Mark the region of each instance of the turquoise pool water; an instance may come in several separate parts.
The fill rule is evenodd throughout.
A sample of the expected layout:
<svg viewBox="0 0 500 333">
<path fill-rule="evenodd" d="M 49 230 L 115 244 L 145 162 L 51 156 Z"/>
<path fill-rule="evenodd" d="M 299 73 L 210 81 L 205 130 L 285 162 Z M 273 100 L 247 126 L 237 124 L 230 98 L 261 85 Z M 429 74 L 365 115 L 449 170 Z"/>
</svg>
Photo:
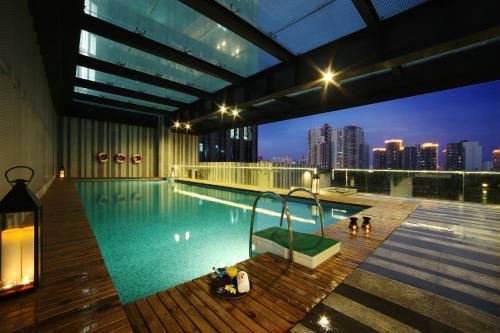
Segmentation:
<svg viewBox="0 0 500 333">
<path fill-rule="evenodd" d="M 161 181 L 79 181 L 77 185 L 89 222 L 98 242 L 105 262 L 123 304 L 151 294 L 210 272 L 213 266 L 221 263 L 232 264 L 248 258 L 249 229 L 251 216 L 251 207 L 256 195 L 250 192 L 228 190 Z M 293 200 L 289 205 L 294 230 L 311 233 L 320 229 L 320 224 L 316 209 L 311 206 L 311 202 L 304 200 Z M 262 210 L 257 214 L 256 230 L 278 225 L 281 206 L 276 199 L 262 199 L 258 204 Z M 332 224 L 363 209 L 362 207 L 325 203 L 323 207 L 326 225 Z"/>
</svg>

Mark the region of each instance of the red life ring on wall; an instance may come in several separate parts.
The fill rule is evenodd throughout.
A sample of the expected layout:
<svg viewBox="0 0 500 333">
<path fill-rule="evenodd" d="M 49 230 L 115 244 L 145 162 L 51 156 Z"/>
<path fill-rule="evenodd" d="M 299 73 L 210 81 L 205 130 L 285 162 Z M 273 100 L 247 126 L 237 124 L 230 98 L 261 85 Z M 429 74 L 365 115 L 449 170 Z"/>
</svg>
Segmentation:
<svg viewBox="0 0 500 333">
<path fill-rule="evenodd" d="M 101 163 L 105 163 L 109 161 L 109 156 L 108 154 L 104 152 L 101 152 L 97 154 L 97 160 Z"/>
<path fill-rule="evenodd" d="M 116 153 L 114 157 L 115 162 L 121 164 L 125 163 L 126 161 L 126 155 L 122 153 Z"/>
<path fill-rule="evenodd" d="M 139 154 L 133 154 L 131 157 L 131 161 L 133 164 L 137 164 L 141 163 L 142 159 L 142 156 Z"/>
</svg>

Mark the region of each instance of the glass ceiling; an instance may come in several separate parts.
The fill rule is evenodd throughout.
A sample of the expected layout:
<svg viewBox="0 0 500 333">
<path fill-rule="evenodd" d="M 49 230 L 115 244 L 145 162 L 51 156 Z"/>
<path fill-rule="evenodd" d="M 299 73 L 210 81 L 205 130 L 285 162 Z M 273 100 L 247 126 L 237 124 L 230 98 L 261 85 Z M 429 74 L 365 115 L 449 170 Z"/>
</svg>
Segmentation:
<svg viewBox="0 0 500 333">
<path fill-rule="evenodd" d="M 81 35 L 80 54 L 88 56 L 152 75 L 157 76 L 189 86 L 210 92 L 214 92 L 228 85 L 230 83 L 190 68 L 139 50 L 100 36 L 82 30 Z M 86 40 L 90 41 L 87 45 L 83 44 Z"/>
<path fill-rule="evenodd" d="M 222 26 L 202 15 L 176 0 L 86 0 L 86 13 L 131 31 L 139 33 L 151 39 L 192 55 L 245 77 L 251 75 L 272 65 L 279 63 L 279 60 Z M 251 22 L 256 19 L 258 12 L 258 7 L 247 7 L 245 14 Z"/>
<path fill-rule="evenodd" d="M 74 92 L 90 95 L 98 97 L 120 101 L 149 107 L 165 111 L 174 111 L 176 108 L 156 103 L 142 100 L 113 94 L 105 92 L 98 91 L 91 89 L 74 86 Z"/>
<path fill-rule="evenodd" d="M 351 0 L 230 0 L 215 0 L 230 9 L 236 14 L 259 29 L 296 54 L 300 54 L 367 27 Z M 249 15 L 250 8 L 257 8 L 257 20 Z"/>
<path fill-rule="evenodd" d="M 197 97 L 172 90 L 148 84 L 107 73 L 86 68 L 86 67 L 77 66 L 76 75 L 79 78 L 123 88 L 135 91 L 143 92 L 152 95 L 177 100 L 181 102 L 190 103 L 197 99 Z"/>
<path fill-rule="evenodd" d="M 399 14 L 412 8 L 422 4 L 428 0 L 396 0 L 398 1 L 390 0 L 371 0 L 381 20 L 383 20 Z"/>
<path fill-rule="evenodd" d="M 277 59 L 241 37 L 176 0 L 85 0 L 85 13 L 174 48 L 242 76 L 247 77 L 279 63 Z M 351 0 L 215 0 L 266 34 L 295 54 L 301 54 L 367 27 Z M 80 40 L 80 54 L 95 58 L 212 93 L 228 86 L 229 82 L 134 48 L 82 30 Z M 196 101 L 197 97 L 179 92 L 78 66 L 75 75 L 80 78 L 189 103 Z M 386 19 L 426 2 L 426 0 L 371 0 L 380 18 Z M 160 104 L 83 88 L 75 87 L 76 92 L 138 104 L 170 111 L 174 108 Z"/>
</svg>

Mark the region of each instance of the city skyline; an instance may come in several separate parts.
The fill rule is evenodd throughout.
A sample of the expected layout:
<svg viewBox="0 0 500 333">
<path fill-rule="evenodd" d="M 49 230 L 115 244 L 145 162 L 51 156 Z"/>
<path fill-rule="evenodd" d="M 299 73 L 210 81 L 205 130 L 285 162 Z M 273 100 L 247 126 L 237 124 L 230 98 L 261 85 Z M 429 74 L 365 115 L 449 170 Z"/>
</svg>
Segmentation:
<svg viewBox="0 0 500 333">
<path fill-rule="evenodd" d="M 492 82 L 395 100 L 332 112 L 273 123 L 259 126 L 259 155 L 269 161 L 273 156 L 290 156 L 295 160 L 300 160 L 307 151 L 307 129 L 318 128 L 326 123 L 335 128 L 351 125 L 357 125 L 364 129 L 366 142 L 373 148 L 383 146 L 385 140 L 396 138 L 404 139 L 406 145 L 414 145 L 426 142 L 434 142 L 439 144 L 439 165 L 443 165 L 443 156 L 442 151 L 448 143 L 458 142 L 462 140 L 477 141 L 483 146 L 483 161 L 492 161 L 492 150 L 500 148 L 500 135 L 496 134 L 500 131 L 500 81 Z"/>
</svg>

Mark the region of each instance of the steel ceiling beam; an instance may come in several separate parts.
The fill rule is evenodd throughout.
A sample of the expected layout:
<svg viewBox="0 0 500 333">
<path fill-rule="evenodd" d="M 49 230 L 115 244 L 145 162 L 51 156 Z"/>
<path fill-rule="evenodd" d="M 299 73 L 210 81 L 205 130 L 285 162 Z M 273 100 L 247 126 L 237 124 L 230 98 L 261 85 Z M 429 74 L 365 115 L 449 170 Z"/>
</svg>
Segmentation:
<svg viewBox="0 0 500 333">
<path fill-rule="evenodd" d="M 241 118 L 234 120 L 229 118 L 207 121 L 192 126 L 193 133 L 202 134 L 238 127 L 261 124 L 354 107 L 448 89 L 500 79 L 500 69 L 496 55 L 500 54 L 500 41 L 485 46 L 467 50 L 440 58 L 435 58 L 430 61 L 418 63 L 407 67 L 397 75 L 390 71 L 346 83 L 339 88 L 331 87 L 327 94 L 318 91 L 299 97 L 293 98 L 290 106 L 278 103 L 269 104 L 257 112 L 245 112 L 241 114 Z"/>
<path fill-rule="evenodd" d="M 132 103 L 115 100 L 81 93 L 73 92 L 73 98 L 79 100 L 97 104 L 110 106 L 130 110 L 130 112 L 141 112 L 151 114 L 167 116 L 171 114 L 169 111 L 165 111 L 145 106 Z"/>
<path fill-rule="evenodd" d="M 291 63 L 295 60 L 295 55 L 287 49 L 245 20 L 241 18 L 224 6 L 213 0 L 206 0 L 202 1 L 198 0 L 178 0 L 182 3 L 233 32 L 270 54 L 284 62 Z"/>
<path fill-rule="evenodd" d="M 184 107 L 188 105 L 188 104 L 179 101 L 142 92 L 128 89 L 112 85 L 83 79 L 79 78 L 75 78 L 75 86 L 86 88 L 109 93 L 118 95 L 142 100 L 176 107 Z"/>
<path fill-rule="evenodd" d="M 156 128 L 158 127 L 159 116 L 132 112 L 104 106 L 84 103 L 85 102 L 72 101 L 65 112 L 66 116 L 74 117 L 119 123 Z"/>
<path fill-rule="evenodd" d="M 87 14 L 84 14 L 82 20 L 82 29 L 95 34 L 142 51 L 196 70 L 232 83 L 239 82 L 243 77 L 223 68 L 166 45 L 145 37 L 139 34 L 117 26 Z"/>
<path fill-rule="evenodd" d="M 77 63 L 78 65 L 100 71 L 138 81 L 177 91 L 201 98 L 211 98 L 211 93 L 186 85 L 142 72 L 94 58 L 79 54 L 77 58 Z"/>
<path fill-rule="evenodd" d="M 362 30 L 301 55 L 293 65 L 281 64 L 256 74 L 237 85 L 231 85 L 213 94 L 212 101 L 201 100 L 193 103 L 187 109 L 179 110 L 177 117 L 180 121 L 202 122 L 217 110 L 217 104 L 236 105 L 241 109 L 321 86 L 321 70 L 331 66 L 336 75 L 336 81 L 351 80 L 394 68 L 405 64 L 430 58 L 492 39 L 500 37 L 500 18 L 496 13 L 500 12 L 500 2 L 481 0 L 474 6 L 470 6 L 470 2 L 463 0 L 454 1 L 430 1 L 401 14 L 381 22 L 376 38 L 370 29 Z M 260 117 L 266 118 L 266 114 L 261 112 Z"/>
<path fill-rule="evenodd" d="M 366 25 L 369 29 L 376 30 L 379 28 L 381 21 L 377 13 L 375 8 L 370 0 L 352 0 L 353 3 Z"/>
</svg>

